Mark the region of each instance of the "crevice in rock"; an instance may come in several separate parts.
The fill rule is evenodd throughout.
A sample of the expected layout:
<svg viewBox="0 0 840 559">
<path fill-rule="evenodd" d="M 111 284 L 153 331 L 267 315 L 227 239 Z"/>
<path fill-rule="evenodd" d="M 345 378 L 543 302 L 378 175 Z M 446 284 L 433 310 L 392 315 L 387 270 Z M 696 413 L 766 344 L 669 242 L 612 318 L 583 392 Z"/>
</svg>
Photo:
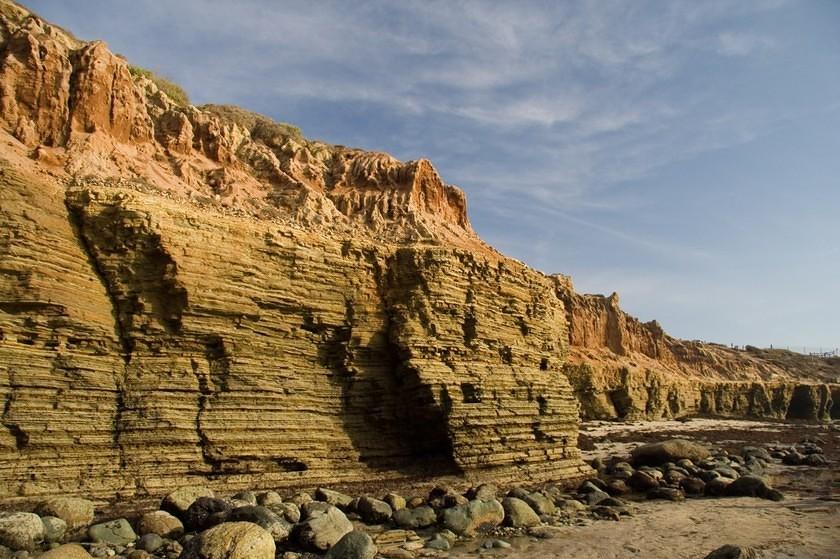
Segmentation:
<svg viewBox="0 0 840 559">
<path fill-rule="evenodd" d="M 134 347 L 134 342 L 125 327 L 120 317 L 119 298 L 112 288 L 107 276 L 98 259 L 84 232 L 84 214 L 82 208 L 73 205 L 69 198 L 64 201 L 68 212 L 68 218 L 70 226 L 95 275 L 103 286 L 111 306 L 111 312 L 114 319 L 114 331 L 122 350 L 122 357 L 126 365 L 130 364 Z"/>
<path fill-rule="evenodd" d="M 5 399 L 2 417 L 2 425 L 7 428 L 15 440 L 16 449 L 20 451 L 24 449 L 28 446 L 30 438 L 23 428 L 18 424 L 9 420 L 12 405 L 16 396 L 15 392 L 15 388 L 10 381 L 10 390 Z"/>
<path fill-rule="evenodd" d="M 123 415 L 125 408 L 125 382 L 128 368 L 131 362 L 134 343 L 124 327 L 120 318 L 118 298 L 112 289 L 110 283 L 84 233 L 84 217 L 82 209 L 71 204 L 69 198 L 65 198 L 65 205 L 67 209 L 69 224 L 92 270 L 103 286 L 111 306 L 111 312 L 114 319 L 114 331 L 120 346 L 123 363 L 121 374 L 115 379 L 116 395 L 114 418 L 112 428 L 114 445 L 119 452 L 121 470 L 125 470 L 127 465 L 126 452 L 122 439 L 125 428 L 125 423 Z"/>
</svg>

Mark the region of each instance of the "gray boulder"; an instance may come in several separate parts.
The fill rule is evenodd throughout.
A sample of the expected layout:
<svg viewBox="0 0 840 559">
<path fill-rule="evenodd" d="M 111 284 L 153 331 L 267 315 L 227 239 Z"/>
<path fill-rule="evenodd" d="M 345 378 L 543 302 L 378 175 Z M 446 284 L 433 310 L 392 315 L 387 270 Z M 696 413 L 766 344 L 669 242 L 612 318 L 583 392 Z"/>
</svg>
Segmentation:
<svg viewBox="0 0 840 559">
<path fill-rule="evenodd" d="M 704 446 L 694 442 L 683 439 L 673 439 L 656 443 L 645 444 L 636 448 L 631 451 L 631 456 L 635 465 L 658 465 L 670 462 L 676 462 L 683 459 L 687 459 L 695 463 L 704 459 L 711 455 L 709 450 Z"/>
<path fill-rule="evenodd" d="M 280 502 L 282 503 L 273 503 L 265 506 L 277 514 L 281 516 L 290 523 L 295 524 L 299 522 L 302 516 L 300 508 L 296 505 L 292 503 Z"/>
<path fill-rule="evenodd" d="M 392 508 L 386 502 L 369 497 L 361 497 L 358 502 L 356 511 L 366 523 L 373 524 L 378 524 L 387 522 L 391 519 L 393 512 Z"/>
<path fill-rule="evenodd" d="M 150 553 L 154 552 L 163 546 L 165 542 L 162 537 L 156 534 L 149 533 L 141 536 L 136 545 L 137 549 Z"/>
<path fill-rule="evenodd" d="M 47 516 L 40 518 L 44 526 L 45 542 L 50 543 L 60 543 L 63 539 L 67 530 L 67 525 L 65 521 L 57 517 L 51 516 Z"/>
<path fill-rule="evenodd" d="M 409 529 L 415 529 L 422 528 L 434 525 L 437 521 L 436 511 L 429 506 L 424 505 L 411 509 L 405 508 L 397 510 L 393 515 L 393 519 L 396 524 L 402 528 Z"/>
<path fill-rule="evenodd" d="M 328 504 L 326 510 L 312 510 L 306 519 L 296 526 L 296 538 L 302 546 L 319 551 L 325 551 L 334 545 L 346 534 L 353 531 L 353 526 L 341 510 Z"/>
<path fill-rule="evenodd" d="M 528 527 L 535 526 L 540 524 L 540 518 L 536 513 L 524 500 L 514 497 L 506 497 L 502 502 L 505 515 L 504 521 L 506 525 L 516 528 Z"/>
<path fill-rule="evenodd" d="M 552 500 L 541 493 L 537 492 L 531 492 L 523 500 L 539 515 L 551 515 L 556 511 L 556 507 Z"/>
<path fill-rule="evenodd" d="M 91 541 L 95 543 L 102 543 L 114 546 L 125 546 L 136 541 L 137 536 L 128 521 L 124 518 L 118 519 L 93 525 L 88 528 L 88 535 Z"/>
<path fill-rule="evenodd" d="M 324 488 L 318 488 L 315 492 L 315 499 L 319 501 L 324 502 L 337 507 L 344 511 L 348 510 L 354 498 L 343 493 Z"/>
<path fill-rule="evenodd" d="M 343 536 L 338 542 L 328 550 L 325 559 L 374 559 L 378 551 L 377 547 L 369 535 L 363 532 L 357 531 L 351 531 Z"/>
</svg>

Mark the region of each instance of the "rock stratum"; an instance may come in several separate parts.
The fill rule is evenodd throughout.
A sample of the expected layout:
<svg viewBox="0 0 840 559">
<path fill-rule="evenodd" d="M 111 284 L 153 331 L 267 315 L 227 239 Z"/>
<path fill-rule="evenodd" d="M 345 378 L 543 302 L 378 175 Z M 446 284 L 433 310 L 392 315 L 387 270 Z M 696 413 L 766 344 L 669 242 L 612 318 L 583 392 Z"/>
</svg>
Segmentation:
<svg viewBox="0 0 840 559">
<path fill-rule="evenodd" d="M 236 107 L 180 105 L 101 42 L 83 42 L 7 0 L 0 0 L 0 223 L 0 500 L 64 493 L 126 498 L 158 495 L 192 482 L 227 488 L 296 487 L 449 474 L 475 479 L 530 481 L 576 479 L 588 473 L 577 448 L 578 417 L 660 417 L 697 412 L 820 419 L 837 414 L 836 363 L 790 358 L 791 366 L 778 365 L 772 357 L 672 339 L 654 324 L 642 324 L 618 310 L 617 299 L 576 294 L 567 277 L 547 276 L 494 251 L 477 237 L 468 222 L 464 192 L 444 182 L 427 160 L 402 163 L 389 156 L 305 139 L 291 128 Z"/>
</svg>

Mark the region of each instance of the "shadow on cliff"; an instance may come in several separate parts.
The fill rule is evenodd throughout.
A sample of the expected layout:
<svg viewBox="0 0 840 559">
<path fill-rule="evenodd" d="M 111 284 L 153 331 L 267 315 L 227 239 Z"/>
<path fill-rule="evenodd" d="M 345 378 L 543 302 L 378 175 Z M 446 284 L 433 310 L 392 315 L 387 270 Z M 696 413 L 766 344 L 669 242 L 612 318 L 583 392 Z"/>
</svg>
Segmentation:
<svg viewBox="0 0 840 559">
<path fill-rule="evenodd" d="M 398 349 L 389 339 L 388 326 L 374 336 L 371 342 L 365 346 L 360 346 L 352 334 L 352 305 L 348 303 L 345 324 L 341 326 L 328 326 L 305 320 L 304 328 L 321 336 L 318 345 L 319 362 L 332 373 L 331 382 L 341 389 L 342 420 L 344 429 L 359 457 L 359 461 L 372 470 L 397 472 L 404 476 L 456 475 L 462 472 L 455 462 L 448 430 L 447 413 L 436 402 L 430 385 L 422 383 L 417 372 L 406 364 Z"/>
</svg>

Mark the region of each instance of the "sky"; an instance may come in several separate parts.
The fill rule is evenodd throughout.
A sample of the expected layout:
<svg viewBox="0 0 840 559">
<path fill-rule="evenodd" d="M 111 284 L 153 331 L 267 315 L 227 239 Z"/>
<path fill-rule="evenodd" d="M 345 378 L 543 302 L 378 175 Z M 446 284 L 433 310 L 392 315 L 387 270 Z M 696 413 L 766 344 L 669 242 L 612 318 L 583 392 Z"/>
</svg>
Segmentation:
<svg viewBox="0 0 840 559">
<path fill-rule="evenodd" d="M 571 274 L 578 292 L 620 294 L 622 308 L 645 321 L 655 319 L 673 336 L 731 344 L 840 348 L 840 2 L 830 0 L 548 1 L 543 2 L 192 0 L 23 0 L 26 6 L 84 39 L 103 39 L 115 52 L 184 86 L 194 103 L 233 103 L 301 127 L 306 137 L 390 153 L 401 160 L 431 158 L 444 180 L 466 191 L 471 222 L 480 236 L 504 253 L 547 273 Z"/>
</svg>

